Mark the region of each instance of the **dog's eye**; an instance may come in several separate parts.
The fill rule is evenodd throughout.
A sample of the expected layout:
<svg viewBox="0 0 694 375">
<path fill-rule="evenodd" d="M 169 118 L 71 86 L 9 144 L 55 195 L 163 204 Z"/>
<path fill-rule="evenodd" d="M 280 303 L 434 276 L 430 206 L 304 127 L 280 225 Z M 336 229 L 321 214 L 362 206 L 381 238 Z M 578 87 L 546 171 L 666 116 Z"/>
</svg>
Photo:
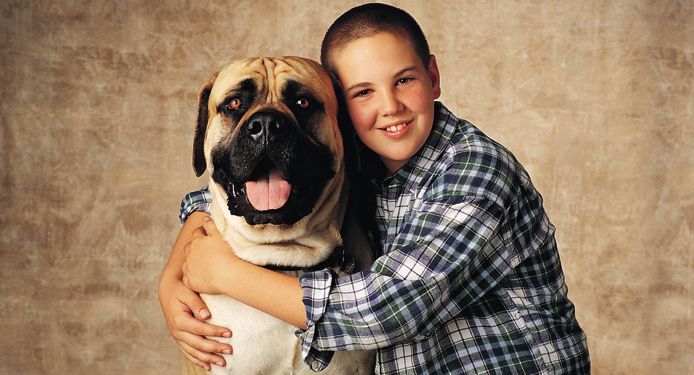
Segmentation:
<svg viewBox="0 0 694 375">
<path fill-rule="evenodd" d="M 237 109 L 241 106 L 242 103 L 240 99 L 236 98 L 233 98 L 235 99 L 231 99 L 226 105 L 225 108 L 230 111 L 233 111 Z"/>
<path fill-rule="evenodd" d="M 302 98 L 297 99 L 295 104 L 300 108 L 303 109 L 307 109 L 310 105 L 310 101 L 306 98 L 302 97 Z"/>
</svg>

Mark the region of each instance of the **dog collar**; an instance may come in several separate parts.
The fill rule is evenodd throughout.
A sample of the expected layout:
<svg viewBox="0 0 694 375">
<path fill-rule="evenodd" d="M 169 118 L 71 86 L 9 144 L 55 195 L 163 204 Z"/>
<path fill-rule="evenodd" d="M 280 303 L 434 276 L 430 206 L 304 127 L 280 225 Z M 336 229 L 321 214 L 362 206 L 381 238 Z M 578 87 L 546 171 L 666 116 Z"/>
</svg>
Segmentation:
<svg viewBox="0 0 694 375">
<path fill-rule="evenodd" d="M 316 265 L 308 267 L 276 265 L 265 265 L 264 268 L 274 271 L 285 272 L 295 272 L 299 271 L 308 272 L 320 270 L 327 268 L 336 268 L 348 274 L 354 270 L 355 264 L 354 259 L 345 250 L 344 246 L 338 246 L 326 260 Z"/>
</svg>

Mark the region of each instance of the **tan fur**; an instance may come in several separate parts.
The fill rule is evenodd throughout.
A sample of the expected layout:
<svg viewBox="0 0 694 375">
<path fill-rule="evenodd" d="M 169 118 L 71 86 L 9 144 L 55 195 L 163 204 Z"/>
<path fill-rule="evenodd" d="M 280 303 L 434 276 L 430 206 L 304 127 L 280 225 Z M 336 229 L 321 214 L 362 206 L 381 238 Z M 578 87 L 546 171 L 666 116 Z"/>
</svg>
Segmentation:
<svg viewBox="0 0 694 375">
<path fill-rule="evenodd" d="M 316 264 L 327 257 L 335 246 L 341 244 L 339 230 L 343 219 L 338 216 L 346 203 L 342 188 L 344 180 L 342 140 L 336 120 L 337 104 L 329 77 L 316 62 L 296 57 L 286 57 L 282 59 L 261 58 L 244 60 L 232 63 L 219 72 L 211 90 L 208 104 L 209 120 L 204 146 L 207 163 L 207 170 L 211 173 L 213 166 L 209 156 L 211 150 L 228 131 L 220 117 L 216 112 L 217 104 L 224 99 L 229 89 L 244 79 L 254 76 L 260 76 L 266 85 L 260 94 L 266 97 L 266 105 L 282 109 L 288 114 L 292 114 L 279 100 L 279 90 L 281 83 L 289 79 L 295 79 L 311 86 L 323 101 L 328 116 L 323 123 L 330 126 L 313 129 L 314 135 L 330 149 L 335 157 L 335 176 L 326 186 L 321 196 L 316 203 L 314 212 L 290 227 L 273 225 L 246 225 L 244 218 L 231 216 L 223 205 L 214 205 L 212 215 L 220 230 L 229 241 L 238 256 L 250 262 L 263 265 L 272 260 L 278 261 L 282 264 L 297 266 L 308 266 Z M 214 200 L 225 203 L 227 198 L 224 191 L 211 181 L 210 188 Z M 240 122 L 266 106 L 248 110 Z M 279 249 L 276 243 L 283 243 L 283 248 Z M 302 256 L 295 255 L 298 250 Z"/>
<path fill-rule="evenodd" d="M 210 179 L 209 187 L 212 196 L 211 216 L 221 232 L 239 257 L 257 265 L 268 264 L 307 267 L 315 265 L 328 258 L 334 249 L 343 242 L 340 233 L 347 202 L 345 189 L 342 141 L 337 121 L 337 103 L 330 78 L 316 62 L 298 57 L 254 58 L 232 62 L 206 83 L 201 91 L 201 100 L 208 94 L 206 124 L 199 123 L 196 135 L 204 134 L 205 169 L 211 174 L 214 168 L 210 155 L 212 148 L 231 132 L 232 138 L 237 132 L 216 111 L 218 105 L 239 82 L 250 77 L 261 78 L 260 96 L 265 98 L 263 103 L 248 109 L 239 123 L 259 110 L 270 107 L 291 115 L 291 111 L 280 100 L 282 83 L 289 79 L 298 81 L 312 89 L 314 94 L 323 102 L 325 117 L 316 128 L 307 130 L 320 142 L 328 147 L 334 157 L 334 176 L 326 185 L 315 204 L 312 212 L 292 225 L 248 225 L 244 218 L 231 215 L 226 206 L 227 197 L 225 191 Z M 225 356 L 229 368 L 221 369 L 213 365 L 213 373 L 278 373 L 310 374 L 310 369 L 300 361 L 300 351 L 294 333 L 296 328 L 225 296 L 203 296 L 214 317 L 209 322 L 231 328 L 234 336 L 227 340 L 235 347 L 235 355 Z M 337 352 L 324 374 L 366 374 L 374 372 L 374 356 L 372 352 Z M 195 160 L 196 172 L 199 161 Z M 364 264 L 370 263 L 370 257 Z"/>
</svg>

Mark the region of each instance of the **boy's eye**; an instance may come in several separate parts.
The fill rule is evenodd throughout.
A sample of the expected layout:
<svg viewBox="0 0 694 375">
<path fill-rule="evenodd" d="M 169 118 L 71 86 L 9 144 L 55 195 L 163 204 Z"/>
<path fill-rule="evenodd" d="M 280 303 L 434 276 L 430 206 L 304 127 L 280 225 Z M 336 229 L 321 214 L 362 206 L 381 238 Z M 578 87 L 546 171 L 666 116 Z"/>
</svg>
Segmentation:
<svg viewBox="0 0 694 375">
<path fill-rule="evenodd" d="M 369 89 L 365 89 L 360 91 L 359 91 L 355 93 L 353 97 L 359 97 L 368 95 L 370 92 L 370 90 Z"/>
<path fill-rule="evenodd" d="M 407 77 L 403 78 L 401 78 L 397 80 L 397 84 L 400 85 L 405 84 L 413 80 L 413 78 Z"/>
<path fill-rule="evenodd" d="M 242 102 L 239 98 L 232 98 L 225 106 L 225 108 L 230 111 L 233 111 L 237 109 L 241 106 Z"/>
</svg>

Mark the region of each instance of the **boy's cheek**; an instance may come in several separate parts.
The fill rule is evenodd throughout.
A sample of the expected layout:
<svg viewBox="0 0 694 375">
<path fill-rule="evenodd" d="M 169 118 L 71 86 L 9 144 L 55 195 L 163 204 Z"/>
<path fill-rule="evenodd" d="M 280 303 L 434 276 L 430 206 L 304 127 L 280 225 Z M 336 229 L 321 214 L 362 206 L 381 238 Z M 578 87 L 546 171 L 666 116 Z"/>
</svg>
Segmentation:
<svg viewBox="0 0 694 375">
<path fill-rule="evenodd" d="M 369 117 L 371 117 L 371 111 L 369 108 L 367 103 L 358 103 L 354 101 L 348 105 L 348 112 L 353 123 L 354 127 L 360 127 L 364 124 L 369 122 Z"/>
</svg>

